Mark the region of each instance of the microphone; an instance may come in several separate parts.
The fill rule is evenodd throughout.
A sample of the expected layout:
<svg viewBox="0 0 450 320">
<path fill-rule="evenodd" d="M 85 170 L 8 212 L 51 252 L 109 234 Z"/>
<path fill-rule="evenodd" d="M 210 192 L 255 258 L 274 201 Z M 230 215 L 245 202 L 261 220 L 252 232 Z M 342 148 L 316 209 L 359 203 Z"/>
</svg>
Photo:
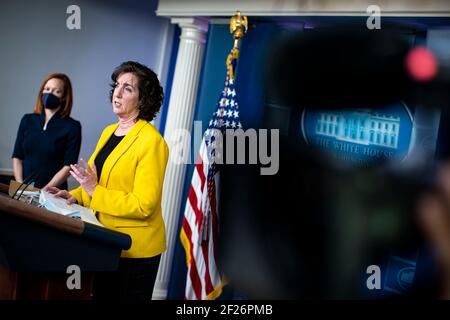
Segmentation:
<svg viewBox="0 0 450 320">
<path fill-rule="evenodd" d="M 15 197 L 18 192 L 22 187 L 24 185 L 26 185 L 24 189 L 22 191 L 17 199 L 18 200 L 19 200 L 23 192 L 24 191 L 25 191 L 27 187 L 37 179 L 38 179 L 39 175 L 41 170 L 37 170 L 31 174 L 23 180 L 23 181 L 15 191 L 13 195 L 12 196 L 13 199 L 15 199 Z"/>
<path fill-rule="evenodd" d="M 32 184 L 38 179 L 38 175 L 36 175 L 36 177 L 34 179 L 30 180 L 22 190 L 18 197 L 17 196 L 17 200 L 20 200 L 21 197 L 24 192 L 28 187 L 28 186 Z"/>
</svg>

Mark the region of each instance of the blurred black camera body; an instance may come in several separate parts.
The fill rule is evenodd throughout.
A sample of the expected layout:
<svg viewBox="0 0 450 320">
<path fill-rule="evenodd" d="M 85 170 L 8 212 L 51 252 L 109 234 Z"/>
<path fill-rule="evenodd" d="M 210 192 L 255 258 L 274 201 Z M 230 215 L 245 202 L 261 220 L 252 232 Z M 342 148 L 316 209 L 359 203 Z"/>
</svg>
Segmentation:
<svg viewBox="0 0 450 320">
<path fill-rule="evenodd" d="M 340 28 L 310 31 L 292 35 L 274 49 L 268 70 L 267 99 L 264 128 L 280 130 L 280 151 L 279 172 L 272 176 L 260 175 L 260 167 L 253 165 L 222 165 L 219 210 L 221 218 L 220 262 L 232 285 L 250 298 L 294 299 L 299 298 L 350 299 L 405 297 L 416 296 L 437 297 L 437 285 L 434 262 L 429 256 L 416 216 L 416 201 L 421 193 L 432 188 L 434 181 L 434 163 L 427 160 L 402 166 L 402 160 L 394 163 L 385 157 L 363 165 L 357 165 L 337 160 L 324 150 L 306 142 L 302 134 L 301 122 L 306 109 L 314 111 L 327 110 L 335 111 L 377 107 L 400 101 L 420 105 L 424 114 L 436 111 L 436 107 L 448 106 L 450 86 L 445 72 L 441 73 L 433 80 L 425 84 L 412 81 L 405 68 L 405 60 L 412 47 L 401 32 Z M 368 289 L 367 281 L 371 274 L 367 268 L 373 265 L 379 266 L 381 271 L 381 290 Z"/>
</svg>

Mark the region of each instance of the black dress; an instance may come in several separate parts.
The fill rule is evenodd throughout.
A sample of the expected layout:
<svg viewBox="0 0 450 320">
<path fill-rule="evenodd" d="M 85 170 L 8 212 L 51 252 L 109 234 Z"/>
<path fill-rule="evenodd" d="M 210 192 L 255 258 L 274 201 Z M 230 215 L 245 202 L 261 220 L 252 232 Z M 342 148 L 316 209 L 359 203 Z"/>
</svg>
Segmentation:
<svg viewBox="0 0 450 320">
<path fill-rule="evenodd" d="M 81 144 L 81 127 L 80 122 L 69 117 L 61 118 L 58 112 L 48 122 L 46 130 L 44 130 L 45 117 L 45 113 L 39 114 L 33 113 L 24 115 L 22 119 L 19 127 L 12 157 L 17 158 L 23 161 L 23 178 L 25 179 L 31 175 L 36 175 L 35 186 L 39 188 L 44 187 L 63 166 L 77 163 Z M 57 187 L 63 189 L 67 189 L 67 181 Z"/>
<path fill-rule="evenodd" d="M 97 170 L 97 178 L 99 182 L 100 180 L 101 174 L 104 163 L 110 154 L 115 148 L 123 139 L 125 135 L 121 136 L 117 136 L 113 133 L 108 141 L 96 157 L 94 162 Z"/>
</svg>

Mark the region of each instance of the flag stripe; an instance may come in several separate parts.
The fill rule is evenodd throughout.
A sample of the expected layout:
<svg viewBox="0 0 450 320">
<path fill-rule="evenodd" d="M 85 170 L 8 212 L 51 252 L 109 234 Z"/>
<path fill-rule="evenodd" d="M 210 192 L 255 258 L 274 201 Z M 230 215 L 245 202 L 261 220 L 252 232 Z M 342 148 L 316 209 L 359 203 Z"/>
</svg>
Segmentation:
<svg viewBox="0 0 450 320">
<path fill-rule="evenodd" d="M 191 187 L 189 190 L 189 194 L 188 195 L 190 208 L 194 211 L 196 219 L 196 225 L 200 225 L 201 224 L 202 216 L 203 216 L 201 210 L 198 206 L 198 201 L 197 196 L 195 192 L 194 188 Z"/>
<path fill-rule="evenodd" d="M 199 159 L 199 163 L 196 164 L 196 171 L 200 178 L 201 184 L 200 189 L 203 190 L 204 186 L 206 180 L 204 171 L 204 166 L 203 161 L 201 156 L 199 156 L 198 159 Z"/>
<path fill-rule="evenodd" d="M 210 273 L 209 258 L 209 246 L 210 242 L 203 242 L 201 246 L 202 251 L 205 264 L 206 271 L 205 276 L 205 288 L 206 292 L 205 296 L 206 298 L 206 295 L 214 290 L 214 288 L 212 285 Z"/>
<path fill-rule="evenodd" d="M 217 252 L 218 252 L 217 247 L 218 230 L 217 212 L 215 192 L 216 192 L 215 188 L 215 184 L 213 184 L 212 188 L 214 189 L 211 191 L 214 196 L 212 197 L 211 206 L 212 211 L 211 216 L 212 222 L 211 220 L 212 229 L 212 233 L 214 249 L 214 255 L 215 261 L 218 261 Z"/>
<path fill-rule="evenodd" d="M 196 267 L 195 263 L 192 263 L 192 258 L 189 266 L 189 276 L 192 282 L 192 286 L 196 295 L 197 299 L 201 299 L 201 292 L 200 279 Z M 188 224 L 186 219 L 183 219 L 183 221 L 182 225 L 185 232 L 190 243 L 190 253 L 191 257 L 193 257 L 193 244 L 191 240 L 192 233 L 189 224 Z"/>
<path fill-rule="evenodd" d="M 199 241 L 199 235 L 200 225 L 196 223 L 196 217 L 193 213 L 193 208 L 188 206 L 186 209 L 187 211 L 186 217 L 187 217 L 186 221 L 191 229 L 190 241 L 194 244 L 191 248 L 192 252 L 190 256 L 195 258 L 191 260 L 191 266 L 194 266 L 196 270 L 196 274 L 198 275 L 198 281 L 192 281 L 195 285 L 198 291 L 200 291 L 202 298 L 204 295 L 201 289 L 205 287 L 205 266 L 201 251 L 197 245 L 196 245 Z"/>
</svg>

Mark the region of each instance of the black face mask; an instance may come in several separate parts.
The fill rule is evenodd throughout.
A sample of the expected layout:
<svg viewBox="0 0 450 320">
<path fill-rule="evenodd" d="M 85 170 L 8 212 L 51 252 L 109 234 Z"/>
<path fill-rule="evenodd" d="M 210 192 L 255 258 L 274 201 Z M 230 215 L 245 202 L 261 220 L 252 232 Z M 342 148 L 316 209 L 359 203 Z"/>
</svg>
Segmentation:
<svg viewBox="0 0 450 320">
<path fill-rule="evenodd" d="M 42 103 L 45 108 L 50 109 L 55 109 L 59 107 L 61 103 L 61 102 L 60 98 L 51 93 L 44 93 L 42 96 Z"/>
</svg>

